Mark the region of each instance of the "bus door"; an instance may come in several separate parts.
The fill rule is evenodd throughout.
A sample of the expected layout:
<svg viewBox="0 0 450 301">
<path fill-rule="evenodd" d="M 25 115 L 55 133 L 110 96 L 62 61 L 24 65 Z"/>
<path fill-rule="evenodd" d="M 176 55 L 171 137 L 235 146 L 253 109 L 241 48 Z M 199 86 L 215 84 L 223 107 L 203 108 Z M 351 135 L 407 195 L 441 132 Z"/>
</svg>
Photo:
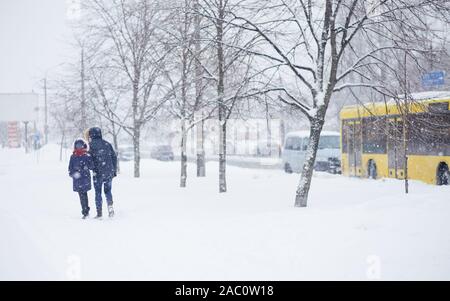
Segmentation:
<svg viewBox="0 0 450 301">
<path fill-rule="evenodd" d="M 404 154 L 403 131 L 403 126 L 401 118 L 391 118 L 388 122 L 388 135 L 387 139 L 388 155 L 388 161 L 389 177 L 396 178 L 404 178 L 404 167 L 405 161 Z"/>
<path fill-rule="evenodd" d="M 359 176 L 361 173 L 361 123 L 358 121 L 351 121 L 347 123 L 347 130 L 348 136 L 347 134 L 348 156 L 348 168 L 350 176 Z"/>
</svg>

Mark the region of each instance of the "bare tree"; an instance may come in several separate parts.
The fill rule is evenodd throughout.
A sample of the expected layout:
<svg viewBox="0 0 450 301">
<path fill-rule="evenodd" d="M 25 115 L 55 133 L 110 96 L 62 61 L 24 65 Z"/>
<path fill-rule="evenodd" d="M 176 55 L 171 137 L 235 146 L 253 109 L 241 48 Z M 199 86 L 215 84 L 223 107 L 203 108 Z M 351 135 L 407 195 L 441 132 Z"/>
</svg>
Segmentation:
<svg viewBox="0 0 450 301">
<path fill-rule="evenodd" d="M 277 92 L 281 102 L 294 106 L 308 118 L 310 125 L 310 136 L 308 149 L 299 184 L 296 192 L 295 207 L 306 207 L 320 135 L 325 121 L 326 112 L 334 94 L 348 88 L 361 87 L 382 91 L 383 87 L 371 75 L 374 68 L 391 68 L 380 56 L 389 56 L 392 49 L 406 49 L 411 52 L 425 50 L 408 38 L 420 30 L 420 18 L 426 15 L 448 12 L 450 6 L 444 1 L 427 1 L 423 0 L 405 1 L 328 0 L 324 1 L 300 0 L 279 0 L 277 1 L 248 1 L 247 6 L 251 7 L 251 11 L 234 15 L 228 22 L 244 29 L 256 33 L 264 39 L 266 44 L 253 53 L 262 59 L 266 70 L 277 70 L 295 81 L 272 81 L 272 92 Z M 357 74 L 364 81 L 352 81 L 350 75 Z M 351 61 L 344 65 L 343 57 L 350 53 Z M 380 26 L 390 28 L 390 34 L 379 30 Z M 401 36 L 405 32 L 410 32 L 410 36 Z M 358 47 L 354 46 L 358 40 Z"/>
<path fill-rule="evenodd" d="M 396 171 L 401 170 L 401 176 L 404 180 L 404 193 L 409 194 L 409 173 L 408 162 L 411 146 L 417 151 L 415 144 L 428 144 L 423 137 L 423 131 L 429 131 L 435 128 L 439 129 L 449 124 L 445 118 L 438 118 L 439 122 L 436 124 L 436 112 L 429 114 L 414 114 L 418 110 L 425 112 L 429 111 L 422 102 L 421 94 L 413 93 L 426 89 L 434 89 L 422 85 L 421 80 L 423 74 L 433 70 L 433 61 L 448 61 L 449 57 L 446 51 L 445 27 L 449 20 L 442 22 L 436 20 L 436 16 L 429 16 L 425 15 L 418 19 L 411 18 L 409 10 L 398 12 L 400 20 L 409 19 L 408 24 L 402 22 L 392 28 L 386 23 L 384 33 L 394 30 L 399 31 L 401 36 L 407 39 L 391 41 L 399 47 L 390 51 L 390 55 L 384 55 L 383 60 L 389 68 L 385 68 L 379 72 L 380 77 L 375 80 L 383 86 L 384 101 L 387 97 L 395 106 L 400 117 L 392 118 L 380 124 L 383 129 L 376 131 L 384 132 L 390 145 L 394 150 L 394 167 L 395 177 L 399 176 Z M 432 47 L 425 46 L 426 51 L 411 51 L 409 45 L 436 45 Z M 427 24 L 434 19 L 442 28 L 436 31 L 430 30 Z M 415 31 L 405 30 L 406 26 L 415 28 Z M 445 69 L 449 67 L 443 63 L 441 68 Z M 424 93 L 431 96 L 433 93 Z"/>
<path fill-rule="evenodd" d="M 171 102 L 165 108 L 180 121 L 180 131 L 181 135 L 180 144 L 181 156 L 180 183 L 180 187 L 185 187 L 187 178 L 187 142 L 188 132 L 194 129 L 196 125 L 200 125 L 197 129 L 202 130 L 202 125 L 205 119 L 209 118 L 214 111 L 214 107 L 210 105 L 210 102 L 203 99 L 203 93 L 207 87 L 208 81 L 203 81 L 201 77 L 203 72 L 197 68 L 204 68 L 199 57 L 202 51 L 195 39 L 198 35 L 198 24 L 196 24 L 198 18 L 193 14 L 192 9 L 195 2 L 191 0 L 184 0 L 173 3 L 175 4 L 171 9 L 172 12 L 169 25 L 165 30 L 168 37 L 166 41 L 168 48 L 172 49 L 170 56 L 170 62 L 167 66 L 166 77 L 172 92 Z M 200 148 L 204 142 L 200 140 Z M 200 132 L 199 138 L 203 138 Z"/>
<path fill-rule="evenodd" d="M 60 137 L 60 162 L 63 158 L 63 150 L 67 143 L 67 140 L 73 140 L 80 136 L 83 130 L 80 126 L 80 108 L 81 104 L 80 99 L 80 83 L 79 78 L 74 79 L 71 75 L 74 74 L 69 72 L 69 75 L 61 76 L 59 80 L 50 81 L 49 88 L 51 94 L 49 110 L 51 121 L 54 125 L 55 129 L 55 133 L 59 133 Z M 70 67 L 67 71 L 73 71 Z"/>
<path fill-rule="evenodd" d="M 123 129 L 127 129 L 131 132 L 134 148 L 134 177 L 140 177 L 140 146 L 141 130 L 155 115 L 168 98 L 168 93 L 165 86 L 159 81 L 164 73 L 166 58 L 170 50 L 164 48 L 162 32 L 158 28 L 166 21 L 167 13 L 160 4 L 164 2 L 143 0 L 133 1 L 117 0 L 113 1 L 91 0 L 86 5 L 86 9 L 90 18 L 87 27 L 88 34 L 102 42 L 101 46 L 112 62 L 112 69 L 122 74 L 128 79 L 130 95 L 129 107 L 131 111 L 131 124 L 123 125 Z"/>
<path fill-rule="evenodd" d="M 203 78 L 203 70 L 201 64 L 202 57 L 201 40 L 201 17 L 197 12 L 199 8 L 199 0 L 194 0 L 193 6 L 194 16 L 194 45 L 195 61 L 194 66 L 195 80 L 195 91 L 196 103 L 202 103 L 203 97 L 203 89 L 204 91 L 202 76 Z M 206 161 L 204 147 L 204 113 L 202 109 L 197 118 L 201 120 L 196 127 L 196 146 L 197 158 L 196 162 L 197 168 L 197 177 L 206 177 Z"/>
<path fill-rule="evenodd" d="M 114 73 L 112 69 L 108 67 L 107 63 L 97 59 L 97 60 L 90 62 L 89 68 L 90 79 L 88 83 L 89 85 L 89 100 L 93 110 L 100 119 L 105 119 L 104 128 L 106 133 L 111 135 L 113 139 L 113 145 L 116 152 L 119 152 L 119 134 L 123 131 L 132 136 L 132 131 L 125 126 L 131 115 L 131 110 L 121 110 L 121 104 L 123 103 L 123 99 L 127 97 L 127 92 L 128 90 L 123 80 Z M 120 166 L 118 161 L 117 169 L 120 173 Z"/>
<path fill-rule="evenodd" d="M 239 101 L 251 95 L 244 96 L 250 84 L 251 79 L 250 72 L 252 68 L 250 51 L 249 50 L 255 41 L 252 36 L 246 36 L 244 30 L 230 25 L 227 20 L 232 16 L 233 12 L 240 8 L 239 2 L 235 2 L 226 0 L 206 0 L 200 2 L 196 9 L 195 13 L 207 20 L 209 24 L 204 28 L 202 40 L 211 42 L 215 52 L 214 55 L 215 60 L 214 69 L 202 68 L 206 76 L 214 81 L 217 96 L 216 100 L 217 106 L 217 115 L 219 126 L 219 192 L 227 192 L 226 176 L 227 132 L 227 121 L 232 114 Z"/>
</svg>

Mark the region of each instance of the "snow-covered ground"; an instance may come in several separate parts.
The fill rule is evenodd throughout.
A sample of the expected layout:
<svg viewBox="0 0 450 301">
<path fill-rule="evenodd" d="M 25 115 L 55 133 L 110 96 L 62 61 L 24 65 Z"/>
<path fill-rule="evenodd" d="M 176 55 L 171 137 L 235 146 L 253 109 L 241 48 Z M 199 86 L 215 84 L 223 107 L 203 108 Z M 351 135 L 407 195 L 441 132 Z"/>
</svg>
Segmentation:
<svg viewBox="0 0 450 301">
<path fill-rule="evenodd" d="M 72 191 L 71 180 L 67 175 L 67 162 L 58 162 L 58 147 L 49 145 L 42 150 L 38 163 L 36 154 L 25 155 L 22 150 L 0 150 L 0 280 L 43 280 L 47 279 L 120 280 L 340 280 L 360 279 L 405 280 L 450 279 L 450 187 L 436 187 L 412 181 L 410 196 L 402 194 L 402 182 L 393 180 L 373 181 L 323 174 L 315 175 L 308 208 L 293 208 L 294 192 L 299 176 L 285 174 L 280 170 L 247 169 L 235 167 L 228 167 L 228 193 L 218 194 L 217 162 L 208 162 L 206 178 L 195 178 L 195 165 L 189 165 L 188 187 L 184 190 L 178 187 L 179 162 L 160 162 L 152 160 L 142 160 L 142 179 L 132 178 L 132 162 L 122 163 L 122 172 L 113 184 L 116 212 L 114 219 L 81 220 L 80 206 L 77 195 Z M 89 195 L 91 210 L 94 206 L 92 190 Z"/>
</svg>

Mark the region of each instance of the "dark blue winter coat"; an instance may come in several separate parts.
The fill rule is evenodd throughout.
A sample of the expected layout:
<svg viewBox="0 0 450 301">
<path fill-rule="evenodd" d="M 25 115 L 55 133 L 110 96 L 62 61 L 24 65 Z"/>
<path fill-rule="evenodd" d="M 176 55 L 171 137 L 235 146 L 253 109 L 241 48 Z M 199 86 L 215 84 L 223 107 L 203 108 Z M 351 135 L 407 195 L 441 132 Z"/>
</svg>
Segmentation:
<svg viewBox="0 0 450 301">
<path fill-rule="evenodd" d="M 91 190 L 91 176 L 90 169 L 94 169 L 94 163 L 90 154 L 89 153 L 85 153 L 81 155 L 76 155 L 75 153 L 71 156 L 68 169 L 69 173 L 73 180 L 73 191 L 78 192 L 86 192 Z"/>
<path fill-rule="evenodd" d="M 117 164 L 117 156 L 111 144 L 106 141 L 102 139 L 101 129 L 97 127 L 89 129 L 90 145 L 89 143 L 90 148 L 89 152 L 93 158 L 94 168 L 94 176 L 100 179 L 104 182 L 110 180 L 116 176 Z"/>
</svg>

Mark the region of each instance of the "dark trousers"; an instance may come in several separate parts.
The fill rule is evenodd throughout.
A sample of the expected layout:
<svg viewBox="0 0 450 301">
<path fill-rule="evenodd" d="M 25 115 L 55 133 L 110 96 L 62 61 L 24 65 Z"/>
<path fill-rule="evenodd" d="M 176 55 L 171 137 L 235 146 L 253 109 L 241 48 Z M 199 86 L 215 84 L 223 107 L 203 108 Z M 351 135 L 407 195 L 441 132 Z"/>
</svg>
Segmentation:
<svg viewBox="0 0 450 301">
<path fill-rule="evenodd" d="M 102 208 L 102 187 L 103 185 L 103 190 L 105 194 L 106 200 L 108 205 L 112 205 L 113 203 L 112 190 L 112 179 L 102 179 L 98 177 L 94 177 L 93 182 L 94 182 L 95 196 L 95 200 L 97 211 L 101 212 Z"/>
<path fill-rule="evenodd" d="M 82 215 L 88 215 L 90 209 L 88 205 L 88 193 L 86 192 L 78 192 L 82 209 Z"/>
</svg>

